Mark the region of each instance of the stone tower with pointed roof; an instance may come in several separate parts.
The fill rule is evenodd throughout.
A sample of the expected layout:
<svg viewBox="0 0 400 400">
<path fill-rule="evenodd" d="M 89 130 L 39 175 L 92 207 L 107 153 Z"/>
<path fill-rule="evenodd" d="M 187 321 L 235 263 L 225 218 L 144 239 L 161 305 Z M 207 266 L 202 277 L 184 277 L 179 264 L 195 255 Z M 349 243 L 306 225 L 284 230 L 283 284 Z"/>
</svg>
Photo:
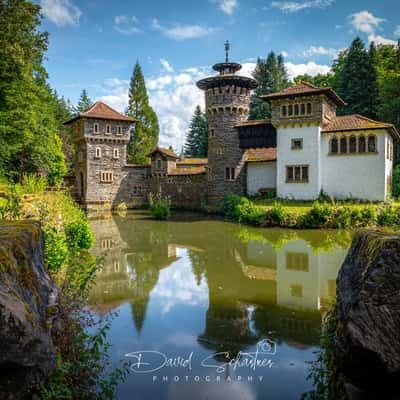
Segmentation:
<svg viewBox="0 0 400 400">
<path fill-rule="evenodd" d="M 126 150 L 130 135 L 130 131 L 135 122 L 133 118 L 121 114 L 102 102 L 97 102 L 91 107 L 65 123 L 72 125 L 72 136 L 76 151 L 76 187 L 79 200 L 85 204 L 108 204 L 112 206 L 115 201 L 123 202 L 127 198 L 132 199 L 134 190 L 127 181 L 127 177 L 134 175 L 137 179 L 132 179 L 132 183 L 140 184 L 142 176 L 148 171 L 141 171 L 141 166 L 136 169 L 127 168 L 126 161 Z"/>
<path fill-rule="evenodd" d="M 225 194 L 230 193 L 240 194 L 245 193 L 246 189 L 245 163 L 243 157 L 244 152 L 240 147 L 238 131 L 235 127 L 240 123 L 247 120 L 249 111 L 250 95 L 251 90 L 257 88 L 257 82 L 253 79 L 235 74 L 241 69 L 241 64 L 229 62 L 229 43 L 225 42 L 226 57 L 225 62 L 213 65 L 213 69 L 219 72 L 219 75 L 202 79 L 196 85 L 205 92 L 205 101 L 209 127 L 207 184 L 208 190 L 208 207 L 213 208 L 218 208 Z"/>
</svg>

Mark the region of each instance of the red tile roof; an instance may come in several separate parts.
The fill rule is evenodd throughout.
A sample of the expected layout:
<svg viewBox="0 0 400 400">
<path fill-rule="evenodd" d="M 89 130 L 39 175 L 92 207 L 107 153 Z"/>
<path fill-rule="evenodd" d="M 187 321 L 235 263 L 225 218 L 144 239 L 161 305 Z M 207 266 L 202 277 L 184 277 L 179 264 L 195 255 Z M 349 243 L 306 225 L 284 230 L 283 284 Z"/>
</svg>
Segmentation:
<svg viewBox="0 0 400 400">
<path fill-rule="evenodd" d="M 69 121 L 65 122 L 66 125 L 80 118 L 85 118 L 102 119 L 122 121 L 133 122 L 137 119 L 122 114 L 113 109 L 109 106 L 102 102 L 98 101 L 93 104 L 90 108 L 85 111 L 80 113 Z"/>
<path fill-rule="evenodd" d="M 277 157 L 277 153 L 276 148 L 256 148 L 252 149 L 247 149 L 245 152 L 245 158 L 246 162 L 255 162 L 276 161 Z"/>
<path fill-rule="evenodd" d="M 158 152 L 163 154 L 167 156 L 172 158 L 179 159 L 179 155 L 178 157 L 172 150 L 158 146 L 151 152 L 146 156 L 151 157 L 153 154 Z"/>
<path fill-rule="evenodd" d="M 279 92 L 272 93 L 265 95 L 259 97 L 265 100 L 273 100 L 281 98 L 292 97 L 297 97 L 307 95 L 313 95 L 324 94 L 332 100 L 339 106 L 345 106 L 346 104 L 335 92 L 331 87 L 317 87 L 307 82 L 303 82 L 301 83 L 283 90 Z"/>
<path fill-rule="evenodd" d="M 180 159 L 177 163 L 177 165 L 181 166 L 186 165 L 194 166 L 197 165 L 207 165 L 208 163 L 208 159 L 206 158 L 182 158 L 184 159 Z"/>
<path fill-rule="evenodd" d="M 355 113 L 354 115 L 340 116 L 335 117 L 332 121 L 327 124 L 323 125 L 321 131 L 324 132 L 336 132 L 358 130 L 385 129 L 389 129 L 392 135 L 399 138 L 399 134 L 395 128 L 392 124 L 376 121 L 360 115 Z"/>
<path fill-rule="evenodd" d="M 206 170 L 204 166 L 199 166 L 201 167 L 177 168 L 172 170 L 167 174 L 170 175 L 176 176 L 179 175 L 193 175 L 202 174 L 206 172 Z"/>
</svg>

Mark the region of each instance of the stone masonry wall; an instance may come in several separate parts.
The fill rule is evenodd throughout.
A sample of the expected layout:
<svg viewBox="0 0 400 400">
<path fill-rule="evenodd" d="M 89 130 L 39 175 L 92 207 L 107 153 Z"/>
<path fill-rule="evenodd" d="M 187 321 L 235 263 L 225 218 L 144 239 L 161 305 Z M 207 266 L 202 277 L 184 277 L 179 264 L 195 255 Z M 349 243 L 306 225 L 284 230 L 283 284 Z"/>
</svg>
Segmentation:
<svg viewBox="0 0 400 400">
<path fill-rule="evenodd" d="M 205 206 L 207 198 L 207 188 L 206 173 L 201 174 L 185 175 L 154 176 L 150 178 L 150 183 L 151 187 L 150 191 L 154 194 L 160 193 L 164 196 L 168 196 L 170 198 L 172 207 L 192 209 L 195 210 L 201 209 Z"/>
<path fill-rule="evenodd" d="M 249 110 L 250 92 L 247 88 L 235 86 L 224 86 L 208 89 L 206 92 L 206 107 L 209 125 L 208 165 L 209 169 L 208 176 L 208 205 L 212 208 L 218 208 L 223 198 L 226 193 L 234 193 L 238 194 L 245 193 L 246 187 L 246 180 L 244 164 L 242 159 L 243 153 L 239 146 L 239 139 L 238 130 L 234 127 L 241 122 L 247 120 Z M 226 180 L 226 167 L 235 168 L 235 179 L 231 180 Z"/>
</svg>

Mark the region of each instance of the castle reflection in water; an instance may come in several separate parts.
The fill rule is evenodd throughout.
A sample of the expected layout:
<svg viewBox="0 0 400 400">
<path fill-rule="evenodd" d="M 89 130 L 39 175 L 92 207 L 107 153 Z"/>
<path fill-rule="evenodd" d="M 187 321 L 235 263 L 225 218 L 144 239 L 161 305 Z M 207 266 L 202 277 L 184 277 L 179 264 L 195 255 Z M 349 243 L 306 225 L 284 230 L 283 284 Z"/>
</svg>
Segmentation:
<svg viewBox="0 0 400 400">
<path fill-rule="evenodd" d="M 208 288 L 208 308 L 206 312 L 204 329 L 197 339 L 201 346 L 208 349 L 230 351 L 232 355 L 265 337 L 272 337 L 279 341 L 284 341 L 301 349 L 318 344 L 322 317 L 335 295 L 337 273 L 345 257 L 352 235 L 348 232 L 320 231 L 295 231 L 252 228 L 215 220 L 196 220 L 196 216 L 185 216 L 185 221 L 156 222 L 131 213 L 126 216 L 114 216 L 105 220 L 93 220 L 91 224 L 96 235 L 96 243 L 93 250 L 101 266 L 96 278 L 96 283 L 91 292 L 90 300 L 99 314 L 104 314 L 126 303 L 130 303 L 132 318 L 139 335 L 146 321 L 146 314 L 152 293 L 157 285 L 161 271 L 170 268 L 185 255 L 198 285 L 205 282 Z"/>
</svg>

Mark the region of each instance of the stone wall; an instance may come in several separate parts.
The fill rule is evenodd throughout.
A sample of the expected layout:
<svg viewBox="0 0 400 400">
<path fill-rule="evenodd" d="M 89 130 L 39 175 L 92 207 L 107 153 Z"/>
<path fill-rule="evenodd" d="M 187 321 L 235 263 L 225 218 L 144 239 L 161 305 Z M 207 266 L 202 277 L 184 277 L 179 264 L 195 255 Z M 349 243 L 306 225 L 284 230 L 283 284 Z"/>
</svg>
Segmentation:
<svg viewBox="0 0 400 400">
<path fill-rule="evenodd" d="M 209 126 L 208 165 L 209 170 L 208 177 L 208 203 L 211 208 L 217 208 L 226 193 L 232 193 L 241 194 L 245 192 L 246 184 L 245 167 L 243 159 L 243 152 L 240 148 L 239 135 L 238 130 L 234 127 L 248 118 L 250 94 L 250 90 L 244 87 L 232 86 L 223 86 L 209 89 L 206 92 L 206 107 Z M 226 180 L 226 168 L 235 168 L 235 179 L 231 180 Z"/>
<path fill-rule="evenodd" d="M 172 207 L 183 208 L 197 210 L 204 208 L 207 200 L 207 188 L 206 173 L 200 174 L 180 175 L 158 176 L 150 177 L 151 191 L 154 194 L 160 193 L 164 196 L 168 196 L 170 198 Z"/>
</svg>

